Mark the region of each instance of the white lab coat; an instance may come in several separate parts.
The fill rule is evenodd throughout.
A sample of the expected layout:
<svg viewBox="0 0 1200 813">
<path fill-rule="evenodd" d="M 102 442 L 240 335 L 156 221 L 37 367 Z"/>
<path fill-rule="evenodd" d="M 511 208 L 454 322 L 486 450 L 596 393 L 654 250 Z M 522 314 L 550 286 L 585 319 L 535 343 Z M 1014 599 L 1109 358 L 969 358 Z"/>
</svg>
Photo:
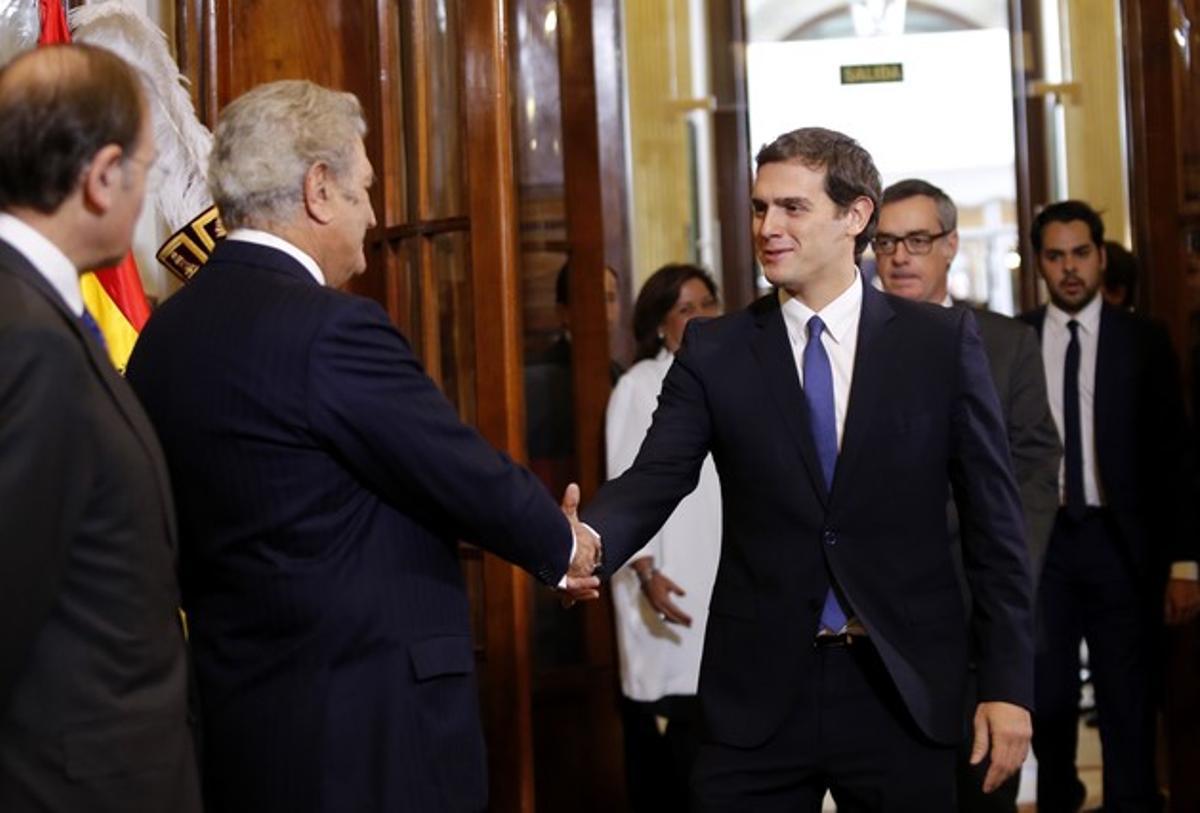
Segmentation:
<svg viewBox="0 0 1200 813">
<path fill-rule="evenodd" d="M 685 596 L 672 596 L 672 600 L 694 620 L 691 628 L 662 622 L 642 593 L 636 573 L 626 564 L 611 579 L 623 694 L 634 701 L 654 701 L 668 695 L 696 695 L 708 609 L 720 553 L 721 525 L 720 487 L 711 454 L 704 461 L 697 488 L 680 502 L 663 527 L 630 561 L 646 555 L 653 556 L 655 566 L 687 592 Z M 617 476 L 631 465 L 650 426 L 661 386 L 674 357 L 664 348 L 656 358 L 637 362 L 619 379 L 606 410 L 607 470 L 610 478 Z"/>
</svg>

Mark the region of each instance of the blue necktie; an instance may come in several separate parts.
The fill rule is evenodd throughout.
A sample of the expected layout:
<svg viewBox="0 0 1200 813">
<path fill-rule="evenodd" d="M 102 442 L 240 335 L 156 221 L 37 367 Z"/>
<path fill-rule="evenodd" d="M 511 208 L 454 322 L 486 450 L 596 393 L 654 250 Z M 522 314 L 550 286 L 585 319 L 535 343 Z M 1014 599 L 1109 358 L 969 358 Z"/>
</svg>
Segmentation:
<svg viewBox="0 0 1200 813">
<path fill-rule="evenodd" d="M 807 324 L 808 337 L 803 356 L 804 391 L 810 417 L 812 438 L 818 455 L 827 488 L 831 488 L 838 454 L 836 418 L 831 365 L 821 341 L 821 335 L 825 328 L 821 319 L 814 315 Z M 846 625 L 847 617 L 831 585 L 822 608 L 820 622 L 822 628 L 838 633 Z"/>
<path fill-rule="evenodd" d="M 102 349 L 107 353 L 107 345 L 103 334 L 98 324 L 85 306 L 79 319 L 85 328 L 97 341 Z"/>
<path fill-rule="evenodd" d="M 1063 388 L 1065 505 L 1067 515 L 1074 520 L 1081 520 L 1086 512 L 1083 471 L 1081 418 L 1079 394 L 1079 374 L 1081 350 L 1078 337 L 1079 323 L 1073 319 L 1068 322 L 1070 337 L 1065 354 Z"/>
</svg>

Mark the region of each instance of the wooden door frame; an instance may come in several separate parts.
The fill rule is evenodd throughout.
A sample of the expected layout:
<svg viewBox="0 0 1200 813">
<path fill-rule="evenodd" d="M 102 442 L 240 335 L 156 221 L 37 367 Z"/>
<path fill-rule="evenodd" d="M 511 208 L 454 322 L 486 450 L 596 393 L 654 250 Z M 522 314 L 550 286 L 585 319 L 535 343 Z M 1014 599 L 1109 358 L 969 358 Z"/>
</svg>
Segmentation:
<svg viewBox="0 0 1200 813">
<path fill-rule="evenodd" d="M 467 127 L 468 183 L 476 346 L 477 427 L 488 440 L 519 460 L 524 459 L 525 441 L 520 255 L 511 111 L 509 49 L 511 15 L 508 0 L 471 0 L 473 13 L 463 16 L 464 106 Z M 487 681 L 483 687 L 483 706 L 489 746 L 490 797 L 493 809 L 511 811 L 535 810 L 533 751 L 529 589 L 525 573 L 490 554 L 484 559 L 485 624 Z"/>
</svg>

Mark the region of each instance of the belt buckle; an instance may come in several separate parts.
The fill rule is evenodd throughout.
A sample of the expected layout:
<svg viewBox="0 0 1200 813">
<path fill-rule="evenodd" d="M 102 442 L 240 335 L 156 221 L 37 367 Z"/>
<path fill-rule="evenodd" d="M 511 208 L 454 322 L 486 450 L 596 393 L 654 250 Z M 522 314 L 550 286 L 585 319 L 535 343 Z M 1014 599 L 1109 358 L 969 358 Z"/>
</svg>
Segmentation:
<svg viewBox="0 0 1200 813">
<path fill-rule="evenodd" d="M 850 631 L 844 631 L 839 633 L 827 633 L 819 634 L 815 637 L 813 646 L 816 648 L 847 647 L 853 645 L 855 637 Z"/>
</svg>

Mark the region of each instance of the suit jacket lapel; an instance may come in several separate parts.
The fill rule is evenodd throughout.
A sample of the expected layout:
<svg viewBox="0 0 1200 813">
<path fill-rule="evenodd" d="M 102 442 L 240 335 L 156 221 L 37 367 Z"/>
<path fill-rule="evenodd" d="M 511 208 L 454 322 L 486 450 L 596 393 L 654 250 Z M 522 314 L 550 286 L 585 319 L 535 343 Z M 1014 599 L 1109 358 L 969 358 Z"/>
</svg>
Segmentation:
<svg viewBox="0 0 1200 813">
<path fill-rule="evenodd" d="M 847 481 L 862 452 L 880 394 L 885 390 L 894 352 L 893 346 L 884 340 L 887 324 L 895 313 L 885 296 L 869 285 L 863 284 L 863 297 L 854 367 L 840 452 L 834 478 L 832 491 L 835 496 L 840 483 Z"/>
<path fill-rule="evenodd" d="M 169 543 L 173 549 L 176 544 L 176 529 L 173 505 L 166 465 L 153 430 L 131 391 L 124 383 L 99 343 L 86 334 L 78 316 L 70 311 L 57 292 L 23 255 L 0 240 L 0 267 L 4 267 L 34 289 L 48 301 L 61 317 L 66 327 L 82 345 L 95 374 L 133 431 L 134 435 L 151 460 L 158 484 Z"/>
<path fill-rule="evenodd" d="M 797 446 L 813 487 L 823 505 L 827 502 L 828 496 L 823 474 L 811 435 L 809 417 L 805 397 L 799 381 L 796 364 L 776 294 L 772 294 L 751 305 L 755 315 L 757 330 L 751 342 L 751 349 L 761 368 L 769 390 L 782 419 L 783 424 Z"/>
</svg>

